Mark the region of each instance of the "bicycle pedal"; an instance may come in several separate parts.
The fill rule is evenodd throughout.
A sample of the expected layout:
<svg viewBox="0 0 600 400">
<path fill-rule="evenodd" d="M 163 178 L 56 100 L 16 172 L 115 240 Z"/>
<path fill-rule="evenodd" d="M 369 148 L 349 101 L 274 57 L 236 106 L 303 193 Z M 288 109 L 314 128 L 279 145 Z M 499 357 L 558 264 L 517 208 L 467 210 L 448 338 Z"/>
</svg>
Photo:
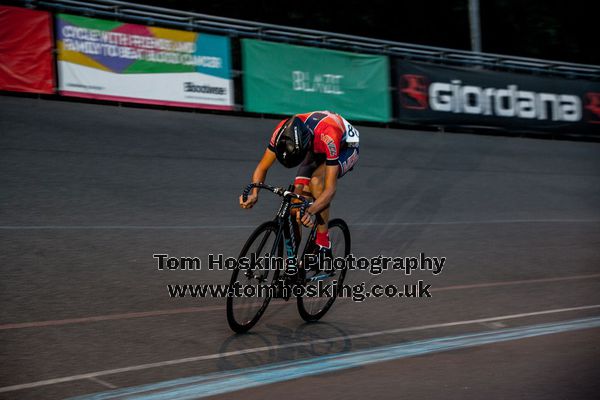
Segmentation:
<svg viewBox="0 0 600 400">
<path fill-rule="evenodd" d="M 307 281 L 311 282 L 325 279 L 329 277 L 330 275 L 326 273 L 319 273 L 321 274 L 317 274 L 307 279 Z"/>
</svg>

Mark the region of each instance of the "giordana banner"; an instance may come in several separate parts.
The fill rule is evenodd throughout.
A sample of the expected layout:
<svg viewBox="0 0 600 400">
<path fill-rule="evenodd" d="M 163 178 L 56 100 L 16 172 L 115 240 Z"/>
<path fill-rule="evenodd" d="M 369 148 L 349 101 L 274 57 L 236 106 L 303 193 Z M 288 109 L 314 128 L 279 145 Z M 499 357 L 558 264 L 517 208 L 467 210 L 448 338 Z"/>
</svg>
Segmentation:
<svg viewBox="0 0 600 400">
<path fill-rule="evenodd" d="M 389 62 L 387 57 L 359 54 L 247 39 L 242 39 L 244 98 L 245 111 L 253 112 L 283 114 L 292 114 L 321 109 L 326 109 L 342 114 L 345 118 L 357 120 L 386 122 L 390 120 L 391 111 L 389 89 Z"/>
<path fill-rule="evenodd" d="M 450 125 L 499 127 L 508 129 L 573 133 L 591 133 L 600 134 L 600 83 L 582 80 L 542 77 L 511 73 L 437 66 L 397 60 L 397 69 L 399 89 L 398 117 L 401 122 L 408 122 Z"/>
<path fill-rule="evenodd" d="M 231 109 L 234 101 L 230 62 L 230 43 L 227 37 L 132 24 L 63 14 L 56 14 L 56 32 L 58 55 L 59 90 L 60 94 L 101 99 L 204 108 Z"/>
</svg>

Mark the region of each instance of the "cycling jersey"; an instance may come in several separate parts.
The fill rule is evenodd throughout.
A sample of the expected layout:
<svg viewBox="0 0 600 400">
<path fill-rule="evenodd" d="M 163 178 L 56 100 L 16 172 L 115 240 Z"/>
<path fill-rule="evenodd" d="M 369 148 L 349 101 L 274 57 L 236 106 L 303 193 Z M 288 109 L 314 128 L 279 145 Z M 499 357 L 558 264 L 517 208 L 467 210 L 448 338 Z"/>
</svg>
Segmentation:
<svg viewBox="0 0 600 400">
<path fill-rule="evenodd" d="M 359 143 L 359 132 L 351 124 L 338 114 L 328 111 L 318 111 L 314 112 L 295 115 L 299 118 L 307 125 L 314 134 L 312 153 L 325 155 L 327 165 L 335 165 L 339 163 L 341 153 L 349 147 L 358 147 Z M 268 148 L 275 152 L 276 139 L 278 131 L 287 120 L 283 120 L 276 127 L 271 137 Z"/>
<path fill-rule="evenodd" d="M 295 115 L 310 128 L 314 135 L 313 145 L 304 160 L 300 165 L 295 178 L 295 184 L 308 185 L 313 172 L 324 162 L 328 165 L 338 165 L 338 179 L 352 169 L 358 160 L 359 150 L 359 131 L 338 114 L 328 111 L 317 111 L 309 113 Z M 276 139 L 280 128 L 288 120 L 283 120 L 276 127 L 271 137 L 268 148 L 275 153 Z"/>
</svg>

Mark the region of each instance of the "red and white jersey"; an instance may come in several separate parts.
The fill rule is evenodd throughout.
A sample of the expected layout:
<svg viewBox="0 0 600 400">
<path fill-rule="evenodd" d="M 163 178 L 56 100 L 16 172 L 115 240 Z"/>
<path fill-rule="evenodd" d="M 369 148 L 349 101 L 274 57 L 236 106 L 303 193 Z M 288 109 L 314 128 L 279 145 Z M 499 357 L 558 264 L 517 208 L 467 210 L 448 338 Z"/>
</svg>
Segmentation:
<svg viewBox="0 0 600 400">
<path fill-rule="evenodd" d="M 296 117 L 300 118 L 310 129 L 314 134 L 313 147 L 312 152 L 326 154 L 326 163 L 332 165 L 337 163 L 340 152 L 347 147 L 358 147 L 359 143 L 359 132 L 351 124 L 338 114 L 328 111 L 316 111 L 311 113 L 297 114 Z M 275 129 L 272 135 L 268 148 L 275 152 L 275 142 L 277 134 L 282 125 L 287 121 L 287 119 L 280 122 Z"/>
</svg>

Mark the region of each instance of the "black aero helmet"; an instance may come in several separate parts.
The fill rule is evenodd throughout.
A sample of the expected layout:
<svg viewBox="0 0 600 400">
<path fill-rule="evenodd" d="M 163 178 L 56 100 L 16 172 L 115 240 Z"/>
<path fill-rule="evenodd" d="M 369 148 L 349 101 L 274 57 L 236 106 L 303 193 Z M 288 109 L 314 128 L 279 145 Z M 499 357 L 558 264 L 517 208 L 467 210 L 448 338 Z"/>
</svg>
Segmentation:
<svg viewBox="0 0 600 400">
<path fill-rule="evenodd" d="M 280 163 L 286 167 L 291 168 L 300 164 L 305 157 L 310 147 L 312 138 L 312 133 L 300 118 L 294 116 L 290 118 L 283 124 L 278 133 L 276 139 L 275 148 L 276 156 Z"/>
</svg>

